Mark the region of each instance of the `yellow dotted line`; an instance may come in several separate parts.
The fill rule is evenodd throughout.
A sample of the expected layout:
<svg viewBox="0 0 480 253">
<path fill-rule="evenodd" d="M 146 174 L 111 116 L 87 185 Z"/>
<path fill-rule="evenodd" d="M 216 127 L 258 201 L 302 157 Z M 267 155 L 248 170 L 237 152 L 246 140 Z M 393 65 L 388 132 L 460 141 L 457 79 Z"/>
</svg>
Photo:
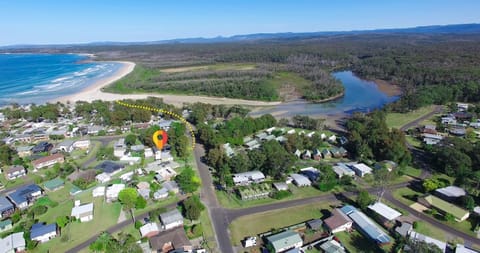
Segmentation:
<svg viewBox="0 0 480 253">
<path fill-rule="evenodd" d="M 191 125 L 186 119 L 179 115 L 170 111 L 165 110 L 147 106 L 130 104 L 119 101 L 114 101 L 118 104 L 126 107 L 151 111 L 155 111 L 161 113 L 169 115 L 179 120 L 187 126 L 190 132 L 192 140 L 192 150 L 194 149 L 195 145 L 195 137 L 193 129 Z"/>
</svg>

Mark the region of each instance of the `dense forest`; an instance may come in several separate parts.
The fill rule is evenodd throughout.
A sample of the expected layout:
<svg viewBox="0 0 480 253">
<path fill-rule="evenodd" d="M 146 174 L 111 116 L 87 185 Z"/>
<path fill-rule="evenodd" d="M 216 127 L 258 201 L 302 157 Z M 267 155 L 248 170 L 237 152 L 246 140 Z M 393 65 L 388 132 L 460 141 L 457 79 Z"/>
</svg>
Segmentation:
<svg viewBox="0 0 480 253">
<path fill-rule="evenodd" d="M 480 36 L 473 34 L 468 35 L 430 34 L 365 34 L 363 35 L 339 35 L 308 38 L 267 40 L 242 43 L 186 44 L 88 47 L 74 48 L 80 52 L 86 51 L 97 54 L 100 60 L 129 60 L 137 62 L 145 71 L 139 70 L 139 77 L 122 84 L 125 92 L 137 86 L 146 91 L 163 91 L 265 100 L 274 100 L 281 99 L 281 87 L 293 83 L 287 81 L 274 85 L 268 80 L 274 80 L 278 73 L 286 72 L 306 80 L 308 85 L 300 85 L 295 81 L 296 89 L 288 92 L 298 92 L 300 96 L 310 100 L 318 100 L 342 93 L 343 88 L 330 74 L 333 70 L 350 69 L 363 78 L 384 80 L 400 86 L 403 90 L 402 99 L 390 107 L 398 111 L 407 111 L 427 104 L 459 101 L 478 102 L 480 98 L 480 72 L 477 67 L 480 62 Z M 216 65 L 220 64 L 253 64 L 254 68 L 248 69 L 202 69 L 189 72 L 165 73 L 161 69 L 176 67 Z M 121 92 L 121 86 L 116 92 Z"/>
</svg>

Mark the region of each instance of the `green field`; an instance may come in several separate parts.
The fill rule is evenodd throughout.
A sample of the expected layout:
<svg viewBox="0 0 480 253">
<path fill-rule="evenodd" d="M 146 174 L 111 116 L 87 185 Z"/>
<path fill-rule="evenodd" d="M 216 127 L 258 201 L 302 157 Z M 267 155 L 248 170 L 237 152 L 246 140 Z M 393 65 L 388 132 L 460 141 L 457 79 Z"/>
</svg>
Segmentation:
<svg viewBox="0 0 480 253">
<path fill-rule="evenodd" d="M 417 221 L 417 228 L 414 230 L 417 232 L 431 237 L 442 241 L 447 241 L 447 239 L 443 230 L 436 228 L 438 227 L 433 226 L 426 222 L 422 221 Z"/>
<path fill-rule="evenodd" d="M 415 196 L 420 196 L 423 194 L 422 193 L 414 191 L 414 190 L 404 187 L 406 188 L 400 188 L 396 190 L 393 191 L 392 194 L 394 198 L 407 205 L 411 205 L 412 204 L 416 202 L 411 199 L 412 198 Z"/>
<path fill-rule="evenodd" d="M 253 206 L 264 205 L 279 202 L 312 197 L 328 194 L 332 192 L 323 192 L 313 187 L 297 187 L 291 184 L 289 187 L 290 190 L 293 194 L 290 196 L 280 200 L 269 198 L 260 199 L 256 200 L 252 200 L 244 201 L 239 198 L 237 194 L 229 194 L 223 191 L 216 191 L 217 197 L 219 202 L 223 207 L 232 209 L 252 207 Z"/>
<path fill-rule="evenodd" d="M 260 213 L 241 217 L 235 220 L 230 224 L 231 240 L 234 245 L 240 245 L 240 240 L 244 239 L 247 236 L 251 236 L 270 231 L 271 230 L 285 227 L 316 218 L 321 218 L 322 214 L 319 210 L 326 209 L 331 209 L 330 206 L 333 203 L 325 202 L 320 203 L 314 203 L 306 205 Z"/>
<path fill-rule="evenodd" d="M 238 71 L 251 70 L 256 68 L 257 66 L 255 64 L 247 63 L 233 63 L 231 64 L 216 64 L 206 65 L 188 66 L 182 67 L 164 68 L 160 69 L 160 72 L 167 73 L 193 72 L 198 71 L 217 71 L 234 70 Z"/>
<path fill-rule="evenodd" d="M 426 106 L 410 112 L 408 113 L 389 113 L 387 114 L 386 119 L 387 125 L 391 128 L 396 128 L 398 129 L 404 125 L 421 117 L 431 112 L 434 108 L 434 106 Z"/>
</svg>

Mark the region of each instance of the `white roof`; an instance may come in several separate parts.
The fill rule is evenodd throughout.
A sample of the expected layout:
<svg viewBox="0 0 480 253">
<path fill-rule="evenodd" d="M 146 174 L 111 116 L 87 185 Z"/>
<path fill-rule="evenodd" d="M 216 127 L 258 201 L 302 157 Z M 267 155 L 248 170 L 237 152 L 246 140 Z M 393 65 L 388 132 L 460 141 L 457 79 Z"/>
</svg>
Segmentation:
<svg viewBox="0 0 480 253">
<path fill-rule="evenodd" d="M 107 188 L 106 191 L 107 196 L 108 194 L 117 193 L 124 189 L 125 188 L 125 184 L 113 184 L 113 185 Z"/>
<path fill-rule="evenodd" d="M 391 221 L 401 216 L 401 213 L 390 207 L 380 202 L 377 202 L 373 204 L 367 207 L 372 210 L 386 219 L 390 221 Z"/>
<path fill-rule="evenodd" d="M 157 223 L 151 222 L 146 224 L 141 227 L 140 228 L 140 232 L 143 238 L 147 233 L 154 232 L 159 231 L 159 227 L 158 227 Z"/>
<path fill-rule="evenodd" d="M 336 174 L 340 176 L 346 175 L 350 175 L 352 176 L 356 173 L 349 168 L 345 166 L 335 165 L 337 166 L 333 166 L 333 169 Z"/>
<path fill-rule="evenodd" d="M 478 253 L 478 251 L 473 250 L 465 247 L 465 246 L 461 244 L 457 244 L 456 246 L 455 253 Z"/>
<path fill-rule="evenodd" d="M 73 207 L 71 212 L 71 216 L 79 216 L 83 214 L 93 212 L 93 203 L 90 203 L 82 205 Z"/>
<path fill-rule="evenodd" d="M 251 180 L 253 181 L 265 179 L 265 177 L 263 173 L 259 171 L 248 171 L 250 172 L 246 172 L 233 174 L 233 178 L 234 182 L 247 182 Z"/>
<path fill-rule="evenodd" d="M 462 188 L 455 186 L 447 186 L 449 187 L 439 188 L 441 189 L 436 189 L 436 192 L 440 193 L 448 197 L 461 197 L 466 195 L 466 191 Z"/>
<path fill-rule="evenodd" d="M 18 232 L 5 237 L 6 238 L 0 239 L 0 251 L 1 253 L 8 252 L 13 252 L 14 249 L 19 248 L 24 248 L 26 244 L 23 236 L 24 232 Z"/>
<path fill-rule="evenodd" d="M 108 173 L 102 172 L 104 173 L 99 174 L 95 177 L 97 180 L 102 181 L 109 179 L 110 179 L 110 175 L 106 174 Z"/>
<path fill-rule="evenodd" d="M 305 176 L 298 174 L 295 173 L 291 174 L 291 176 L 295 182 L 299 185 L 311 185 L 311 183 L 309 179 Z"/>
<path fill-rule="evenodd" d="M 438 140 L 442 140 L 444 137 L 442 135 L 434 134 L 425 133 L 422 135 L 426 138 L 434 139 Z"/>
<path fill-rule="evenodd" d="M 93 188 L 92 194 L 95 196 L 103 196 L 105 192 L 105 186 L 100 186 L 96 187 L 94 190 Z"/>
<path fill-rule="evenodd" d="M 371 173 L 373 169 L 368 166 L 362 163 L 358 163 L 360 164 L 354 164 L 353 167 L 358 170 L 364 173 Z"/>
<path fill-rule="evenodd" d="M 410 239 L 414 240 L 423 241 L 427 243 L 432 243 L 436 245 L 444 252 L 446 251 L 446 246 L 448 245 L 444 242 L 438 240 L 413 231 L 411 232 L 410 233 Z"/>
</svg>

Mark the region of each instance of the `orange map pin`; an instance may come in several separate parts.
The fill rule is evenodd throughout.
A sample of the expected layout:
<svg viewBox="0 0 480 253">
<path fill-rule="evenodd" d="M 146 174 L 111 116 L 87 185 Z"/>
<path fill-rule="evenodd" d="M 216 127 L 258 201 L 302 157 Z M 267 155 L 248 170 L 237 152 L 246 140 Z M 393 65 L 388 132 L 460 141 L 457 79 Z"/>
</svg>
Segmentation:
<svg viewBox="0 0 480 253">
<path fill-rule="evenodd" d="M 167 142 L 168 138 L 167 132 L 163 130 L 159 130 L 155 132 L 152 137 L 154 143 L 159 150 L 163 150 L 162 149 Z M 159 139 L 159 136 L 161 136 L 161 139 Z"/>
</svg>

